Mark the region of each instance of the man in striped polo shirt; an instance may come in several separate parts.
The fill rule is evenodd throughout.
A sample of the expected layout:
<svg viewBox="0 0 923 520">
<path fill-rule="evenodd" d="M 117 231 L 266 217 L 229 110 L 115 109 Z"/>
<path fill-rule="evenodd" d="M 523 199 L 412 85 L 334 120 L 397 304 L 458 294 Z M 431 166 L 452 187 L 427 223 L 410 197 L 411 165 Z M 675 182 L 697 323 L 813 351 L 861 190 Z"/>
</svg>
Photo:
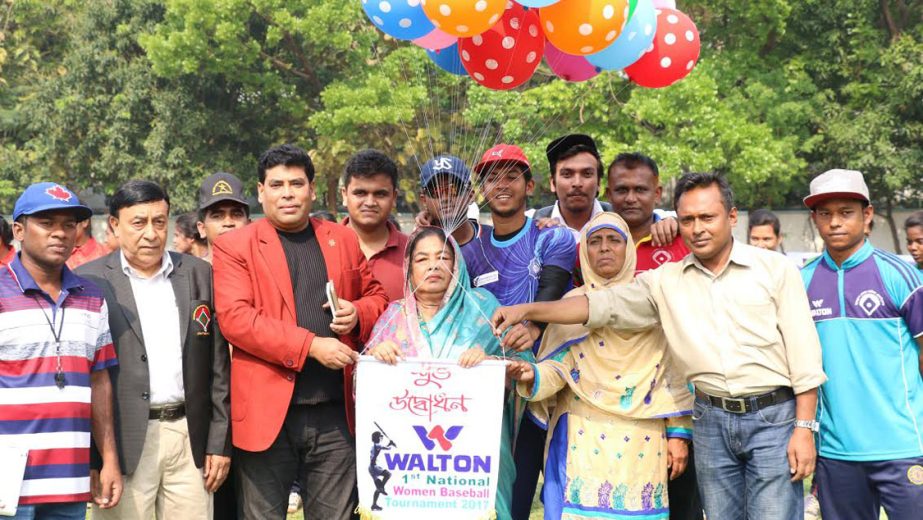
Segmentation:
<svg viewBox="0 0 923 520">
<path fill-rule="evenodd" d="M 27 461 L 14 519 L 84 519 L 91 489 L 89 461 L 91 432 L 103 460 L 102 470 L 94 481 L 94 500 L 105 509 L 117 505 L 122 487 L 114 434 L 111 384 L 106 368 L 117 364 L 108 325 L 108 311 L 100 289 L 64 266 L 74 247 L 78 222 L 90 218 L 91 212 L 72 192 L 55 183 L 36 183 L 27 188 L 15 205 L 13 231 L 22 251 L 0 270 L 0 447 L 4 456 L 13 459 L 27 450 Z M 14 467 L 13 460 L 0 460 L 4 472 Z M 0 504 L 0 509 L 8 512 L 16 504 Z"/>
</svg>

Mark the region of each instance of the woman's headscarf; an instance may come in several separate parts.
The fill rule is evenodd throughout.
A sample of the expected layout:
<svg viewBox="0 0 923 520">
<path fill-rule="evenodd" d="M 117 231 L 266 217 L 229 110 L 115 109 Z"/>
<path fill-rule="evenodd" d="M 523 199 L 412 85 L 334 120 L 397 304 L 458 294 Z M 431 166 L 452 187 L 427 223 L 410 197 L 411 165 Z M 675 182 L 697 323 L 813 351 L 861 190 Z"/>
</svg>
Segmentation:
<svg viewBox="0 0 923 520">
<path fill-rule="evenodd" d="M 572 391 L 585 402 L 605 412 L 632 418 L 665 417 L 689 413 L 692 406 L 692 396 L 667 355 L 667 344 L 665 336 L 659 327 L 640 332 L 620 333 L 608 327 L 591 330 L 582 325 L 552 325 L 547 326 L 537 357 L 539 362 L 546 361 L 564 377 Z M 615 213 L 603 212 L 593 217 L 581 231 L 579 256 L 585 285 L 571 291 L 565 296 L 575 296 L 633 282 L 636 264 L 636 251 L 627 223 Z M 624 264 L 614 278 L 606 279 L 595 272 L 589 258 L 587 245 L 590 235 L 602 229 L 613 229 L 624 238 L 626 243 Z M 530 404 L 529 411 L 540 422 L 547 423 L 553 401 Z M 573 369 L 561 362 L 568 355 L 572 356 Z"/>
<path fill-rule="evenodd" d="M 446 246 L 453 248 L 455 258 L 451 281 L 443 298 L 442 306 L 428 322 L 423 322 L 418 313 L 418 306 L 412 281 L 412 268 L 411 247 L 416 241 L 417 236 L 428 228 L 421 228 L 410 237 L 404 257 L 404 299 L 391 304 L 375 325 L 367 349 L 389 341 L 397 344 L 406 357 L 453 359 L 469 348 L 480 345 L 488 355 L 503 355 L 498 339 L 493 334 L 489 321 L 499 303 L 494 296 L 485 290 L 471 287 L 470 280 L 461 250 L 453 238 L 447 234 Z"/>
</svg>

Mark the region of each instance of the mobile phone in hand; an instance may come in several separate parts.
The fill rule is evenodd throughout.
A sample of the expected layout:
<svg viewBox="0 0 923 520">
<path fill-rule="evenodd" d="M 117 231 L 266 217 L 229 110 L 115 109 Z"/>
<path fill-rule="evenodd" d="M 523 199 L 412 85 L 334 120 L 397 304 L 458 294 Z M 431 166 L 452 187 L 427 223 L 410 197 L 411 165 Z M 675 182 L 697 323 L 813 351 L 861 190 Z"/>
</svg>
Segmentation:
<svg viewBox="0 0 923 520">
<path fill-rule="evenodd" d="M 331 312 L 334 312 L 340 309 L 338 302 L 338 299 L 336 294 L 334 285 L 332 281 L 328 281 L 326 284 L 325 289 L 327 299 Z"/>
</svg>

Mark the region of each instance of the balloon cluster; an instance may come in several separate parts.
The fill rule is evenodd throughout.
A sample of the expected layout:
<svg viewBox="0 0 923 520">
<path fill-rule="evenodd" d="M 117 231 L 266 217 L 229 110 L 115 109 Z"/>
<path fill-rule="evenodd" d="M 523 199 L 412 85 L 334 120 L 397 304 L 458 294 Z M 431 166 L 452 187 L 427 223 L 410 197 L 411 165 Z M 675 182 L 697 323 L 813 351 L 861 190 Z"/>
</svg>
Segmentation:
<svg viewBox="0 0 923 520">
<path fill-rule="evenodd" d="M 408 40 L 425 49 L 434 63 L 450 73 L 469 76 L 480 85 L 497 90 L 511 89 L 529 81 L 544 58 L 554 75 L 568 81 L 585 81 L 606 70 L 623 70 L 630 80 L 643 87 L 659 88 L 668 86 L 687 76 L 698 61 L 700 49 L 699 33 L 691 18 L 676 9 L 675 0 L 471 0 L 362 0 L 363 9 L 368 17 L 380 30 L 397 39 Z"/>
</svg>

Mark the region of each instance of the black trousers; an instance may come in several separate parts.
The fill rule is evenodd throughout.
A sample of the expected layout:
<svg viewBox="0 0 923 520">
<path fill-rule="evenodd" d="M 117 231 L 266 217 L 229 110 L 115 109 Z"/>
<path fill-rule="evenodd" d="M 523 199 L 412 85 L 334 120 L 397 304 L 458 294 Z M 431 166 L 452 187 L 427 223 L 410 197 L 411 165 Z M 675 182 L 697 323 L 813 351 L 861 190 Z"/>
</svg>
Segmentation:
<svg viewBox="0 0 923 520">
<path fill-rule="evenodd" d="M 232 467 L 225 481 L 214 494 L 214 520 L 237 520 L 238 516 L 238 505 L 236 489 L 236 478 L 234 465 L 237 461 L 232 459 Z"/>
<path fill-rule="evenodd" d="M 520 424 L 520 428 L 514 449 L 514 460 L 516 472 L 513 488 L 511 513 L 513 520 L 528 520 L 529 518 L 539 476 L 543 468 L 546 431 L 537 425 L 528 417 L 523 417 Z"/>
<path fill-rule="evenodd" d="M 686 469 L 680 477 L 668 483 L 668 491 L 671 520 L 703 520 L 703 506 L 698 492 L 693 447 L 689 444 L 689 457 Z"/>
<path fill-rule="evenodd" d="M 343 403 L 334 402 L 315 405 L 293 405 L 288 412 L 278 437 L 265 452 L 252 452 L 235 449 L 240 517 L 247 520 L 284 520 L 287 514 L 288 500 L 292 484 L 297 479 L 301 486 L 301 493 L 304 504 L 304 516 L 309 519 L 340 520 L 359 518 L 355 513 L 358 502 L 355 451 L 355 442 L 348 430 Z"/>
</svg>

